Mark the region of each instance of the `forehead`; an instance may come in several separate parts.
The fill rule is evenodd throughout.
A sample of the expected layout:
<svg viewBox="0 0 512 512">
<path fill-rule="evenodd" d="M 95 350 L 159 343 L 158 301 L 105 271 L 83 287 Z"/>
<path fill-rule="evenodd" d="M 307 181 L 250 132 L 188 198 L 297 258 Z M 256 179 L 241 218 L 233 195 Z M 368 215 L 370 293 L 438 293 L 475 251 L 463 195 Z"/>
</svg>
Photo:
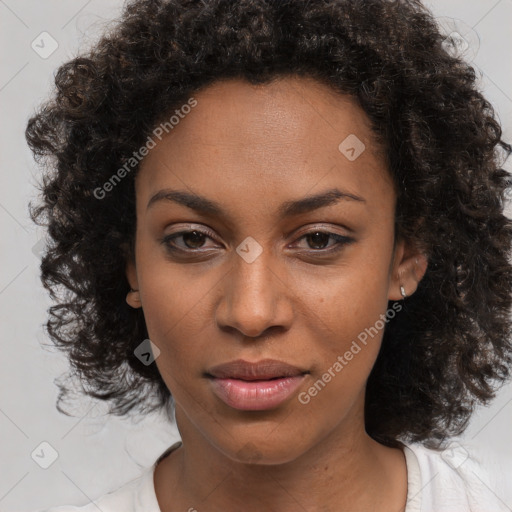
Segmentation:
<svg viewBox="0 0 512 512">
<path fill-rule="evenodd" d="M 310 77 L 285 76 L 268 83 L 254 85 L 242 79 L 233 79 L 218 81 L 194 94 L 197 104 L 190 114 L 179 120 L 179 125 L 187 125 L 188 130 L 177 130 L 178 126 L 172 129 L 166 138 L 170 139 L 178 134 L 190 143 L 203 144 L 245 144 L 249 138 L 253 145 L 287 144 L 304 139 L 317 143 L 317 134 L 322 137 L 331 132 L 337 139 L 350 133 L 357 134 L 362 138 L 374 138 L 367 116 L 351 96 L 338 93 L 328 86 Z M 375 151 L 381 149 L 373 139 L 370 150 Z"/>
<path fill-rule="evenodd" d="M 383 185 L 392 186 L 383 149 L 376 141 L 367 116 L 354 100 L 311 78 L 301 77 L 285 77 L 266 84 L 253 85 L 243 80 L 235 79 L 217 82 L 192 95 L 197 103 L 186 115 L 181 115 L 178 122 L 156 145 L 142 161 L 137 179 L 137 194 L 147 200 L 157 189 L 166 187 L 187 188 L 214 197 L 218 200 L 251 187 L 255 198 L 260 194 L 268 196 L 286 191 L 289 196 L 297 197 L 317 186 L 321 188 L 342 185 L 346 191 L 358 194 L 374 187 L 377 193 Z"/>
</svg>

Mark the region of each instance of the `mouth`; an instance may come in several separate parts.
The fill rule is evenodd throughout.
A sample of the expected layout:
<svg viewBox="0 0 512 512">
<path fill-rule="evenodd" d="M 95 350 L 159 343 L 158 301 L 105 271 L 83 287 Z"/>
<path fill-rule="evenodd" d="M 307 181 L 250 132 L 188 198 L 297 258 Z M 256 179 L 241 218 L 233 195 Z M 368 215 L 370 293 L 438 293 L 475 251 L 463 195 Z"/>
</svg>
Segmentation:
<svg viewBox="0 0 512 512">
<path fill-rule="evenodd" d="M 283 362 L 267 359 L 254 363 L 238 360 L 216 366 L 208 370 L 205 374 L 211 384 L 213 393 L 228 406 L 240 410 L 268 410 L 276 408 L 288 399 L 302 383 L 309 372 Z"/>
</svg>

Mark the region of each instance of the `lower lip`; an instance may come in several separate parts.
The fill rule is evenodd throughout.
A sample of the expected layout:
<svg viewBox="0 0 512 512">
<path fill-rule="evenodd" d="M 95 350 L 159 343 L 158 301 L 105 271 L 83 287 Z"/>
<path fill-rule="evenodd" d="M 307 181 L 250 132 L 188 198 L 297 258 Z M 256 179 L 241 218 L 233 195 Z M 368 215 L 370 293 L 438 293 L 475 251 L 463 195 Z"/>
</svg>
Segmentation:
<svg viewBox="0 0 512 512">
<path fill-rule="evenodd" d="M 266 410 L 276 408 L 290 397 L 302 383 L 305 375 L 297 375 L 299 376 L 288 377 L 272 380 L 247 381 L 229 378 L 211 378 L 210 381 L 212 383 L 213 391 L 221 400 L 231 407 L 240 410 Z"/>
</svg>

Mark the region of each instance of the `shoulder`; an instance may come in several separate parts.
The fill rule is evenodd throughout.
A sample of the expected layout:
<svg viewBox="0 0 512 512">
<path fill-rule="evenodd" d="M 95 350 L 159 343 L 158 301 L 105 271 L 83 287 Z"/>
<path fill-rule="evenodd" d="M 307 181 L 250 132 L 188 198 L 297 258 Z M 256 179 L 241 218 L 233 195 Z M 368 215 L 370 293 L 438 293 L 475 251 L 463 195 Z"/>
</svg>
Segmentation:
<svg viewBox="0 0 512 512">
<path fill-rule="evenodd" d="M 476 512 L 492 512 L 510 511 L 512 500 L 506 485 L 512 480 L 512 464 L 498 461 L 496 455 L 486 452 L 481 448 L 468 442 L 453 441 L 443 450 L 429 449 L 420 444 L 406 444 L 405 451 L 407 460 L 409 477 L 412 481 L 414 495 L 408 496 L 408 500 L 415 501 L 420 512 L 452 512 L 456 510 Z"/>
<path fill-rule="evenodd" d="M 102 512 L 161 512 L 155 506 L 153 488 L 153 466 L 144 470 L 142 474 L 138 477 L 129 481 L 117 489 L 112 491 L 97 498 L 84 505 L 80 506 L 66 505 L 53 507 L 49 509 L 34 511 L 35 512 L 98 512 L 99 509 Z"/>
</svg>

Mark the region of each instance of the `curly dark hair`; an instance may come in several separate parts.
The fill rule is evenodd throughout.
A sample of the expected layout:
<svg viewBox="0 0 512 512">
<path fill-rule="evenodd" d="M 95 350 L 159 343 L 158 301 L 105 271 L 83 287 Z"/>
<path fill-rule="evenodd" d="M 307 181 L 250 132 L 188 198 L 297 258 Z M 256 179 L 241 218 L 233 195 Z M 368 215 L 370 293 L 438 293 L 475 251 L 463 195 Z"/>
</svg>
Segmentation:
<svg viewBox="0 0 512 512">
<path fill-rule="evenodd" d="M 155 128 L 194 93 L 218 80 L 241 78 L 253 84 L 263 84 L 288 75 L 312 77 L 339 92 L 354 97 L 370 119 L 377 140 L 383 143 L 397 191 L 395 235 L 419 246 L 429 258 L 429 267 L 415 294 L 406 299 L 401 313 L 386 326 L 382 346 L 366 387 L 365 428 L 374 439 L 388 446 L 399 446 L 402 440 L 438 447 L 448 438 L 463 432 L 477 403 L 487 403 L 509 376 L 512 365 L 511 260 L 512 223 L 503 213 L 511 175 L 502 166 L 512 149 L 502 138 L 501 128 L 491 104 L 479 92 L 474 68 L 445 49 L 444 38 L 431 13 L 417 0 L 133 0 L 126 3 L 122 14 L 92 47 L 60 66 L 55 75 L 55 91 L 29 119 L 25 136 L 37 162 L 45 168 L 39 203 L 28 205 L 33 222 L 48 227 L 48 244 L 41 263 L 41 280 L 57 304 L 50 308 L 46 327 L 54 345 L 66 353 L 86 395 L 109 402 L 111 413 L 119 416 L 165 408 L 172 411 L 172 397 L 155 364 L 145 366 L 133 351 L 148 335 L 142 309 L 131 309 L 124 300 L 129 287 L 125 272 L 126 258 L 133 258 L 136 219 L 134 182 L 137 166 L 100 201 L 94 193 L 141 147 Z M 67 390 L 63 384 L 56 404 L 59 411 Z"/>
</svg>

